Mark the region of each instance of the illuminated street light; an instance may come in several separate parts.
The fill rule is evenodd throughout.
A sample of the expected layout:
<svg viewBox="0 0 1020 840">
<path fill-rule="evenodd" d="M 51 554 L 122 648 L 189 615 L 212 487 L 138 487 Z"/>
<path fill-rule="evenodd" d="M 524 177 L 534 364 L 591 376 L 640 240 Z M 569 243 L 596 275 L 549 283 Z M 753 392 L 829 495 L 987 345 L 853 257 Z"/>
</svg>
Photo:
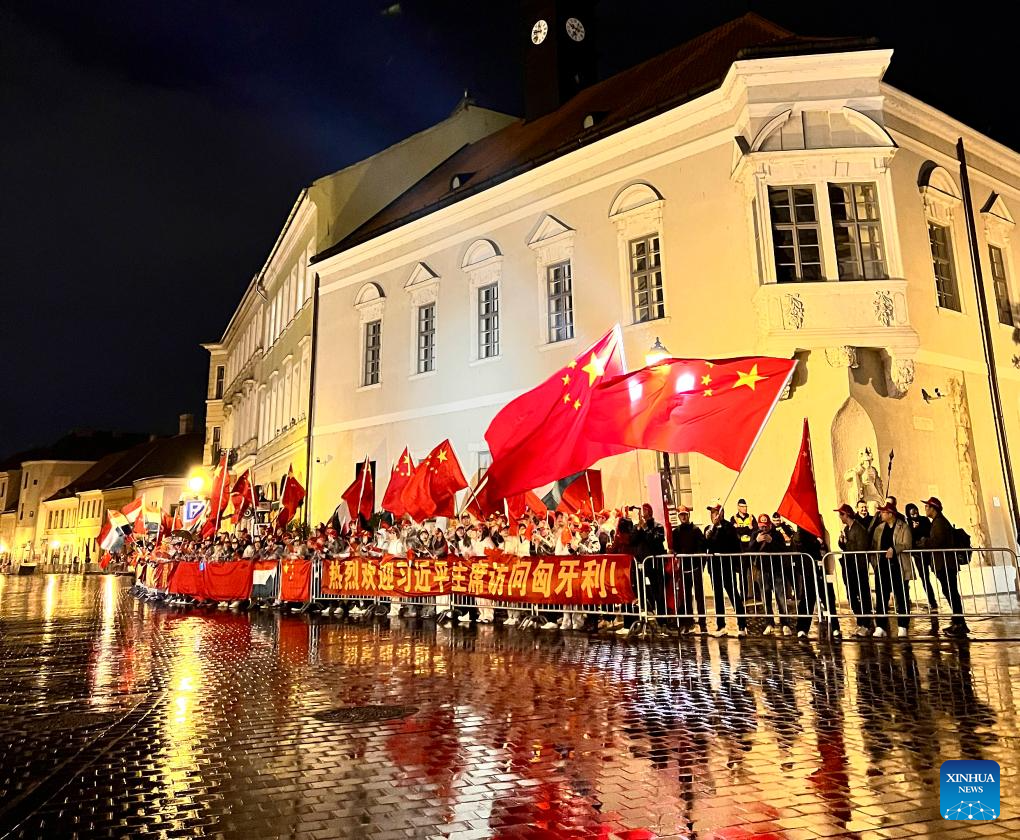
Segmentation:
<svg viewBox="0 0 1020 840">
<path fill-rule="evenodd" d="M 203 489 L 205 484 L 205 480 L 204 476 L 197 472 L 193 472 L 191 476 L 188 480 L 188 486 L 192 493 L 199 494 Z"/>
<path fill-rule="evenodd" d="M 657 336 L 654 343 L 645 354 L 645 358 L 646 366 L 653 366 L 672 356 L 667 348 L 661 343 L 659 336 Z"/>
<path fill-rule="evenodd" d="M 54 549 L 59 549 L 61 545 L 60 541 L 56 539 L 55 539 L 50 542 L 50 547 Z"/>
</svg>

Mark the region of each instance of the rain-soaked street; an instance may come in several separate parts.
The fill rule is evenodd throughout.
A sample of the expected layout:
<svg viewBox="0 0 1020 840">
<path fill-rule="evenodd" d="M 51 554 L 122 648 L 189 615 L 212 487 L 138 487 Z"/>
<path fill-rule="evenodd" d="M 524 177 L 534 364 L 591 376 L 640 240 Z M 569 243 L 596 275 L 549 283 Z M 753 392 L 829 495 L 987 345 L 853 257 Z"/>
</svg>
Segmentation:
<svg viewBox="0 0 1020 840">
<path fill-rule="evenodd" d="M 662 838 L 953 837 L 1020 836 L 1018 706 L 1020 702 L 1020 654 L 1014 642 L 845 642 L 842 647 L 780 639 L 692 639 L 651 644 L 573 634 L 534 635 L 495 628 L 437 630 L 430 624 L 355 625 L 332 619 L 209 610 L 184 612 L 135 600 L 124 577 L 0 577 L 0 704 L 0 836 L 39 837 Z M 994 822 L 952 822 L 939 818 L 939 764 L 948 758 L 996 759 L 1002 767 L 1002 817 Z M 401 718 L 356 723 L 327 720 L 337 706 L 408 706 Z"/>
</svg>

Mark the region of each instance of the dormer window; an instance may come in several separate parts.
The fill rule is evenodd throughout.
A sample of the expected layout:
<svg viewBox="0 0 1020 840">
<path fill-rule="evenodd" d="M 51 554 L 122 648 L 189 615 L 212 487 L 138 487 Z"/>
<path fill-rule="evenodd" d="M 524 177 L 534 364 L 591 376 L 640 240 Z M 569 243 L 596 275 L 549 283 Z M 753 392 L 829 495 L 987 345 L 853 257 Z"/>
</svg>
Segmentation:
<svg viewBox="0 0 1020 840">
<path fill-rule="evenodd" d="M 452 176 L 450 180 L 450 190 L 455 191 L 464 185 L 471 177 L 474 173 L 457 173 Z"/>
<path fill-rule="evenodd" d="M 605 111 L 594 111 L 586 114 L 583 120 L 582 126 L 583 130 L 588 130 L 603 122 L 607 114 Z"/>
</svg>

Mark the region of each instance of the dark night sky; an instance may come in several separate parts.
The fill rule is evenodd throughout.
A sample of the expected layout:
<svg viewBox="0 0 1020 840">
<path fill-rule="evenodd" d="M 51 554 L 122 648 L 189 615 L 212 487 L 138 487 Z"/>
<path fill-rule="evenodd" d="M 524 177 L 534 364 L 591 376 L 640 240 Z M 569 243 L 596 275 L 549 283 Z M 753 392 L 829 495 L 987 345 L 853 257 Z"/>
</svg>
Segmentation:
<svg viewBox="0 0 1020 840">
<path fill-rule="evenodd" d="M 94 0 L 88 3 L 0 0 L 0 290 L 3 407 L 0 413 L 0 454 L 49 441 L 74 427 L 170 432 L 182 410 L 202 414 L 208 356 L 198 343 L 218 339 L 250 277 L 261 266 L 299 189 L 315 178 L 362 158 L 448 116 L 465 88 L 483 105 L 520 114 L 519 0 L 402 0 L 400 14 L 381 15 L 388 2 Z M 887 2 L 865 14 L 861 5 L 717 2 L 697 8 L 674 0 L 601 0 L 598 7 L 603 73 L 632 64 L 750 9 L 805 35 L 874 35 L 896 50 L 888 80 L 1016 149 L 1020 140 L 1013 102 L 1012 32 L 979 16 L 959 22 L 919 4 L 915 11 Z"/>
</svg>

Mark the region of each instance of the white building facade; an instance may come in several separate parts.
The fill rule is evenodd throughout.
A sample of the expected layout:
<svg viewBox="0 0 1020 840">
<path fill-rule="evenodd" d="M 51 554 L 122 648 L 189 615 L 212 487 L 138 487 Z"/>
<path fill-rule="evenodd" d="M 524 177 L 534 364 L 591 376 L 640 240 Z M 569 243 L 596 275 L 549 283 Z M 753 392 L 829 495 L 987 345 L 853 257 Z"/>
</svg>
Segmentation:
<svg viewBox="0 0 1020 840">
<path fill-rule="evenodd" d="M 937 494 L 949 516 L 981 545 L 1015 545 L 979 315 L 979 287 L 987 301 L 1007 441 L 1014 464 L 1020 453 L 1020 373 L 1014 327 L 1018 249 L 1014 220 L 1020 212 L 1020 156 L 882 81 L 893 52 L 868 48 L 734 60 L 719 86 L 599 137 L 584 134 L 600 121 L 597 87 L 577 114 L 575 149 L 501 177 L 456 201 L 467 172 L 456 157 L 428 177 L 448 179 L 448 197 L 423 189 L 419 207 L 323 253 L 312 263 L 321 280 L 313 410 L 312 519 L 326 519 L 367 454 L 384 478 L 406 445 L 416 460 L 449 436 L 468 475 L 489 463 L 484 433 L 491 419 L 510 399 L 549 376 L 617 322 L 622 325 L 628 366 L 635 370 L 657 337 L 676 357 L 797 356 L 798 370 L 740 477 L 699 456 L 679 456 L 683 500 L 702 509 L 713 498 L 746 496 L 754 513 L 774 512 L 786 488 L 798 450 L 803 418 L 810 420 L 821 506 L 827 511 L 863 495 L 893 493 L 902 505 Z M 608 504 L 636 504 L 646 498 L 658 455 L 645 451 L 602 461 Z M 967 150 L 982 287 L 975 282 L 956 144 L 961 137 Z M 862 486 L 857 473 L 870 456 L 884 486 Z"/>
</svg>

